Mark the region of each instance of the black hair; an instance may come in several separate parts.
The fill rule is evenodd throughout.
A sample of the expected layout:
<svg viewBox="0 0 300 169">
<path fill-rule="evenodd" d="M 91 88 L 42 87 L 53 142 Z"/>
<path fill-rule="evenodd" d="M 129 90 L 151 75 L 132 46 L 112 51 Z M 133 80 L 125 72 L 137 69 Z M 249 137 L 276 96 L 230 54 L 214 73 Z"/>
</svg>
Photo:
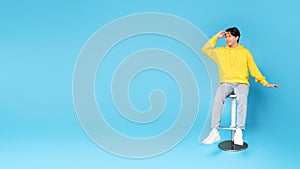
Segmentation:
<svg viewBox="0 0 300 169">
<path fill-rule="evenodd" d="M 240 31 L 237 29 L 239 28 L 233 27 L 231 28 L 226 29 L 226 32 L 230 32 L 230 34 L 236 37 L 239 36 L 239 37 L 237 41 L 238 44 L 240 39 L 241 34 L 240 36 Z"/>
</svg>

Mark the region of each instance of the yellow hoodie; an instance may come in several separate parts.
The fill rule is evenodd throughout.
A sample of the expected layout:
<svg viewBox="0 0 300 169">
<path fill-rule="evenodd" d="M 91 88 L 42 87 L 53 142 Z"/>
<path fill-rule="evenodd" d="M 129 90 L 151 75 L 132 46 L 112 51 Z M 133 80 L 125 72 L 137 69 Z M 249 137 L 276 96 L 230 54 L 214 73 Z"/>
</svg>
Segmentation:
<svg viewBox="0 0 300 169">
<path fill-rule="evenodd" d="M 227 46 L 225 47 L 218 47 L 214 48 L 218 39 L 215 35 L 203 46 L 202 50 L 208 57 L 218 64 L 218 67 L 220 79 L 220 83 L 244 84 L 250 85 L 248 80 L 249 80 L 248 70 L 250 70 L 250 74 L 255 78 L 255 81 L 260 83 L 265 86 L 268 83 L 265 78 L 261 73 L 255 63 L 251 53 L 245 48 L 241 45 L 239 45 L 235 48 L 231 48 Z"/>
</svg>

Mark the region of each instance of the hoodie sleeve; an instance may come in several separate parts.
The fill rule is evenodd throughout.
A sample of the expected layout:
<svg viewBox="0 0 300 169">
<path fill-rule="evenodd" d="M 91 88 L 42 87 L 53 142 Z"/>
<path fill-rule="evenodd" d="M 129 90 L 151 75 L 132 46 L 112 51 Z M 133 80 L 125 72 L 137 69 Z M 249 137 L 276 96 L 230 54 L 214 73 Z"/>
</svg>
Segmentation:
<svg viewBox="0 0 300 169">
<path fill-rule="evenodd" d="M 213 61 L 217 63 L 218 61 L 217 52 L 215 48 L 214 48 L 217 42 L 217 40 L 218 38 L 214 35 L 211 39 L 206 42 L 206 43 L 202 48 L 202 52 L 206 55 Z"/>
<path fill-rule="evenodd" d="M 265 78 L 261 73 L 258 68 L 253 58 L 252 54 L 248 51 L 248 67 L 250 71 L 251 77 L 252 75 L 255 79 L 255 82 L 259 82 L 260 83 L 264 86 L 267 84 L 268 84 L 268 83 Z"/>
</svg>

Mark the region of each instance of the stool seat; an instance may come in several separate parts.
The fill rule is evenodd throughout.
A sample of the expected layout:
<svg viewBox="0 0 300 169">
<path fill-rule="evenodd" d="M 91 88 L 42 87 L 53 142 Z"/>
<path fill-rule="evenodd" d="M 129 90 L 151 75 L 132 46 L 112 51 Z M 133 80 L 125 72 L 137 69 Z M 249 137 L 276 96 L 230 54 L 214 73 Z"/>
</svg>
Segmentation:
<svg viewBox="0 0 300 169">
<path fill-rule="evenodd" d="M 243 145 L 235 145 L 233 140 L 236 128 L 236 110 L 237 96 L 234 94 L 232 94 L 227 97 L 232 99 L 231 112 L 231 125 L 229 126 L 221 126 L 218 128 L 226 130 L 231 130 L 231 140 L 227 140 L 219 143 L 218 147 L 222 150 L 227 151 L 235 152 L 244 150 L 248 148 L 248 144 L 244 142 Z"/>
</svg>

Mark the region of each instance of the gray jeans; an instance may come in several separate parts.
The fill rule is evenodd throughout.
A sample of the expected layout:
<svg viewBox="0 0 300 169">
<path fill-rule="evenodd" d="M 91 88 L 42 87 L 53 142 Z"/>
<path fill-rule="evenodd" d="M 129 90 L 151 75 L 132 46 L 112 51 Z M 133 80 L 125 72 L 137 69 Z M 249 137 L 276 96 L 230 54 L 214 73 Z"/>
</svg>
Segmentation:
<svg viewBox="0 0 300 169">
<path fill-rule="evenodd" d="M 245 84 L 239 84 L 221 83 L 216 92 L 216 97 L 215 95 L 212 113 L 212 119 L 211 128 L 214 129 L 218 129 L 220 125 L 221 117 L 223 109 L 223 106 L 226 99 L 230 94 L 235 94 L 237 97 L 237 122 L 236 127 L 241 129 L 245 129 L 246 116 L 247 110 L 247 102 L 249 90 L 249 86 Z"/>
</svg>

